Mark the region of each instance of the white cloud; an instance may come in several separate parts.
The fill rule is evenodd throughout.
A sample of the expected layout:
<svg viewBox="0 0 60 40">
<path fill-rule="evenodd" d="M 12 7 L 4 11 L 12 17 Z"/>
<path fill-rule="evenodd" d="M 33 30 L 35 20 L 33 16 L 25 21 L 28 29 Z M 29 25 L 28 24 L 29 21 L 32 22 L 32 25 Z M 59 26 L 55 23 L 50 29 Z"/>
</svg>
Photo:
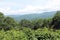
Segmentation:
<svg viewBox="0 0 60 40">
<path fill-rule="evenodd" d="M 12 2 L 0 2 L 0 6 L 13 6 L 22 5 L 17 3 Z"/>
<path fill-rule="evenodd" d="M 10 8 L 8 7 L 6 8 L 0 8 L 0 12 L 7 13 L 8 10 L 9 12 Z"/>
<path fill-rule="evenodd" d="M 60 10 L 60 0 L 52 0 L 48 2 L 47 3 L 46 8 L 52 11 L 56 10 Z"/>
<path fill-rule="evenodd" d="M 18 11 L 21 12 L 26 12 L 24 13 L 28 12 L 32 13 L 33 12 L 34 13 L 39 10 L 43 8 L 42 7 L 36 6 L 27 5 L 24 9 Z"/>
<path fill-rule="evenodd" d="M 46 2 L 46 4 L 45 4 L 41 6 L 42 5 L 36 5 L 38 6 L 34 5 L 36 6 L 31 5 L 27 5 L 22 9 L 18 8 L 20 9 L 15 10 L 11 8 L 11 6 L 15 6 L 15 8 L 18 4 L 19 7 L 19 4 L 15 3 L 7 3 L 9 2 L 5 3 L 1 2 L 0 5 L 0 6 L 4 5 L 3 6 L 7 5 L 5 6 L 7 7 L 0 7 L 0 11 L 5 13 L 5 15 L 14 14 L 14 15 L 19 14 L 24 14 L 35 13 L 39 13 L 49 11 L 55 11 L 60 10 L 60 0 L 48 0 L 50 1 Z M 21 3 L 20 5 L 22 6 Z M 9 6 L 8 7 L 8 5 L 9 5 Z"/>
<path fill-rule="evenodd" d="M 40 13 L 38 12 L 42 13 L 40 12 L 51 11 L 55 11 L 60 10 L 60 0 L 50 0 L 43 6 L 39 6 L 41 5 L 36 6 L 32 6 L 30 5 L 26 6 L 26 8 L 22 10 L 20 10 L 20 12 L 33 13 Z"/>
</svg>

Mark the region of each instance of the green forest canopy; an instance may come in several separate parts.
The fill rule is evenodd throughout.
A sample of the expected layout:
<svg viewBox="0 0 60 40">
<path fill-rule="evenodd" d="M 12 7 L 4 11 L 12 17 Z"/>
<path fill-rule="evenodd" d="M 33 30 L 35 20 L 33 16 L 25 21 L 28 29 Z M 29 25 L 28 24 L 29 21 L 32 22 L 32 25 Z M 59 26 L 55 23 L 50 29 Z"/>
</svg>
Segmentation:
<svg viewBox="0 0 60 40">
<path fill-rule="evenodd" d="M 60 25 L 59 26 L 60 22 L 60 11 L 57 11 L 56 15 L 52 18 L 45 19 L 31 20 L 32 21 L 24 19 L 23 19 L 19 22 L 15 21 L 13 18 L 4 16 L 4 15 L 1 11 L 0 14 L 0 40 L 60 40 Z M 59 30 L 57 30 L 58 28 Z"/>
</svg>

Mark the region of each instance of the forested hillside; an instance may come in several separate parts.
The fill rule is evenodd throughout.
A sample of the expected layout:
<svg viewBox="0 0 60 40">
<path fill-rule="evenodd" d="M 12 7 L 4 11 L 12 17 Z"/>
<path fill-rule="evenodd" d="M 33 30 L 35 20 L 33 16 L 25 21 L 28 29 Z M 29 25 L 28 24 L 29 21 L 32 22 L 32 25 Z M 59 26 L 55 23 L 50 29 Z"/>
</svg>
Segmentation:
<svg viewBox="0 0 60 40">
<path fill-rule="evenodd" d="M 23 19 L 32 20 L 38 19 L 43 18 L 41 19 L 48 18 L 52 18 L 56 13 L 56 11 L 51 11 L 53 12 L 49 12 L 39 13 L 34 13 L 22 15 L 5 15 L 11 17 L 18 21 Z"/>
<path fill-rule="evenodd" d="M 12 18 L 4 15 L 1 11 L 0 14 L 0 40 L 60 40 L 60 11 L 57 11 L 54 17 L 52 18 L 43 19 L 39 19 L 31 20 L 23 19 L 18 22 Z"/>
</svg>

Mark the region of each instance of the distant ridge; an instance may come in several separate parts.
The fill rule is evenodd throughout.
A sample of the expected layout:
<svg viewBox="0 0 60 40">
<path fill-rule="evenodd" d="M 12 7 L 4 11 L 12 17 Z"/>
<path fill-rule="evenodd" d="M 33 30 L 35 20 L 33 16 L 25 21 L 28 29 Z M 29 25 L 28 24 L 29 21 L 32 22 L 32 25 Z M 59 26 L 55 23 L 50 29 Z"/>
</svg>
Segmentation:
<svg viewBox="0 0 60 40">
<path fill-rule="evenodd" d="M 54 11 L 52 12 L 45 12 L 40 14 L 36 13 L 37 14 L 31 14 L 19 15 L 6 15 L 9 16 L 15 19 L 15 20 L 19 20 L 24 19 L 31 20 L 43 18 L 51 18 L 57 13 Z"/>
</svg>

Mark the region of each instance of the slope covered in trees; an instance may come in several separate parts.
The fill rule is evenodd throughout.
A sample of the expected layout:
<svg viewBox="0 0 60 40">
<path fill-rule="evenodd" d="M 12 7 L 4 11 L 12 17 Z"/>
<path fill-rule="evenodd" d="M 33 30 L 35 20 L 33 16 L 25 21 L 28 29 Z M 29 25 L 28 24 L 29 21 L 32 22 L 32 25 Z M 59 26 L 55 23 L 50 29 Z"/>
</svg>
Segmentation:
<svg viewBox="0 0 60 40">
<path fill-rule="evenodd" d="M 46 18 L 52 18 L 56 13 L 56 11 L 51 11 L 53 12 L 49 12 L 39 13 L 34 13 L 21 15 L 6 15 L 9 16 L 15 19 L 15 20 L 19 20 L 18 21 L 23 19 L 32 20 L 43 18 L 43 19 Z"/>
<path fill-rule="evenodd" d="M 58 29 L 60 29 L 60 11 L 58 11 L 52 20 L 51 26 L 52 24 L 53 26 L 53 28 Z"/>
<path fill-rule="evenodd" d="M 4 15 L 1 11 L 0 14 L 0 40 L 60 40 L 60 15 L 60 11 L 58 11 L 53 18 L 41 19 L 31 20 L 23 19 L 18 22 L 13 19 L 14 18 L 4 16 Z M 59 30 L 57 30 L 58 28 Z"/>
</svg>

